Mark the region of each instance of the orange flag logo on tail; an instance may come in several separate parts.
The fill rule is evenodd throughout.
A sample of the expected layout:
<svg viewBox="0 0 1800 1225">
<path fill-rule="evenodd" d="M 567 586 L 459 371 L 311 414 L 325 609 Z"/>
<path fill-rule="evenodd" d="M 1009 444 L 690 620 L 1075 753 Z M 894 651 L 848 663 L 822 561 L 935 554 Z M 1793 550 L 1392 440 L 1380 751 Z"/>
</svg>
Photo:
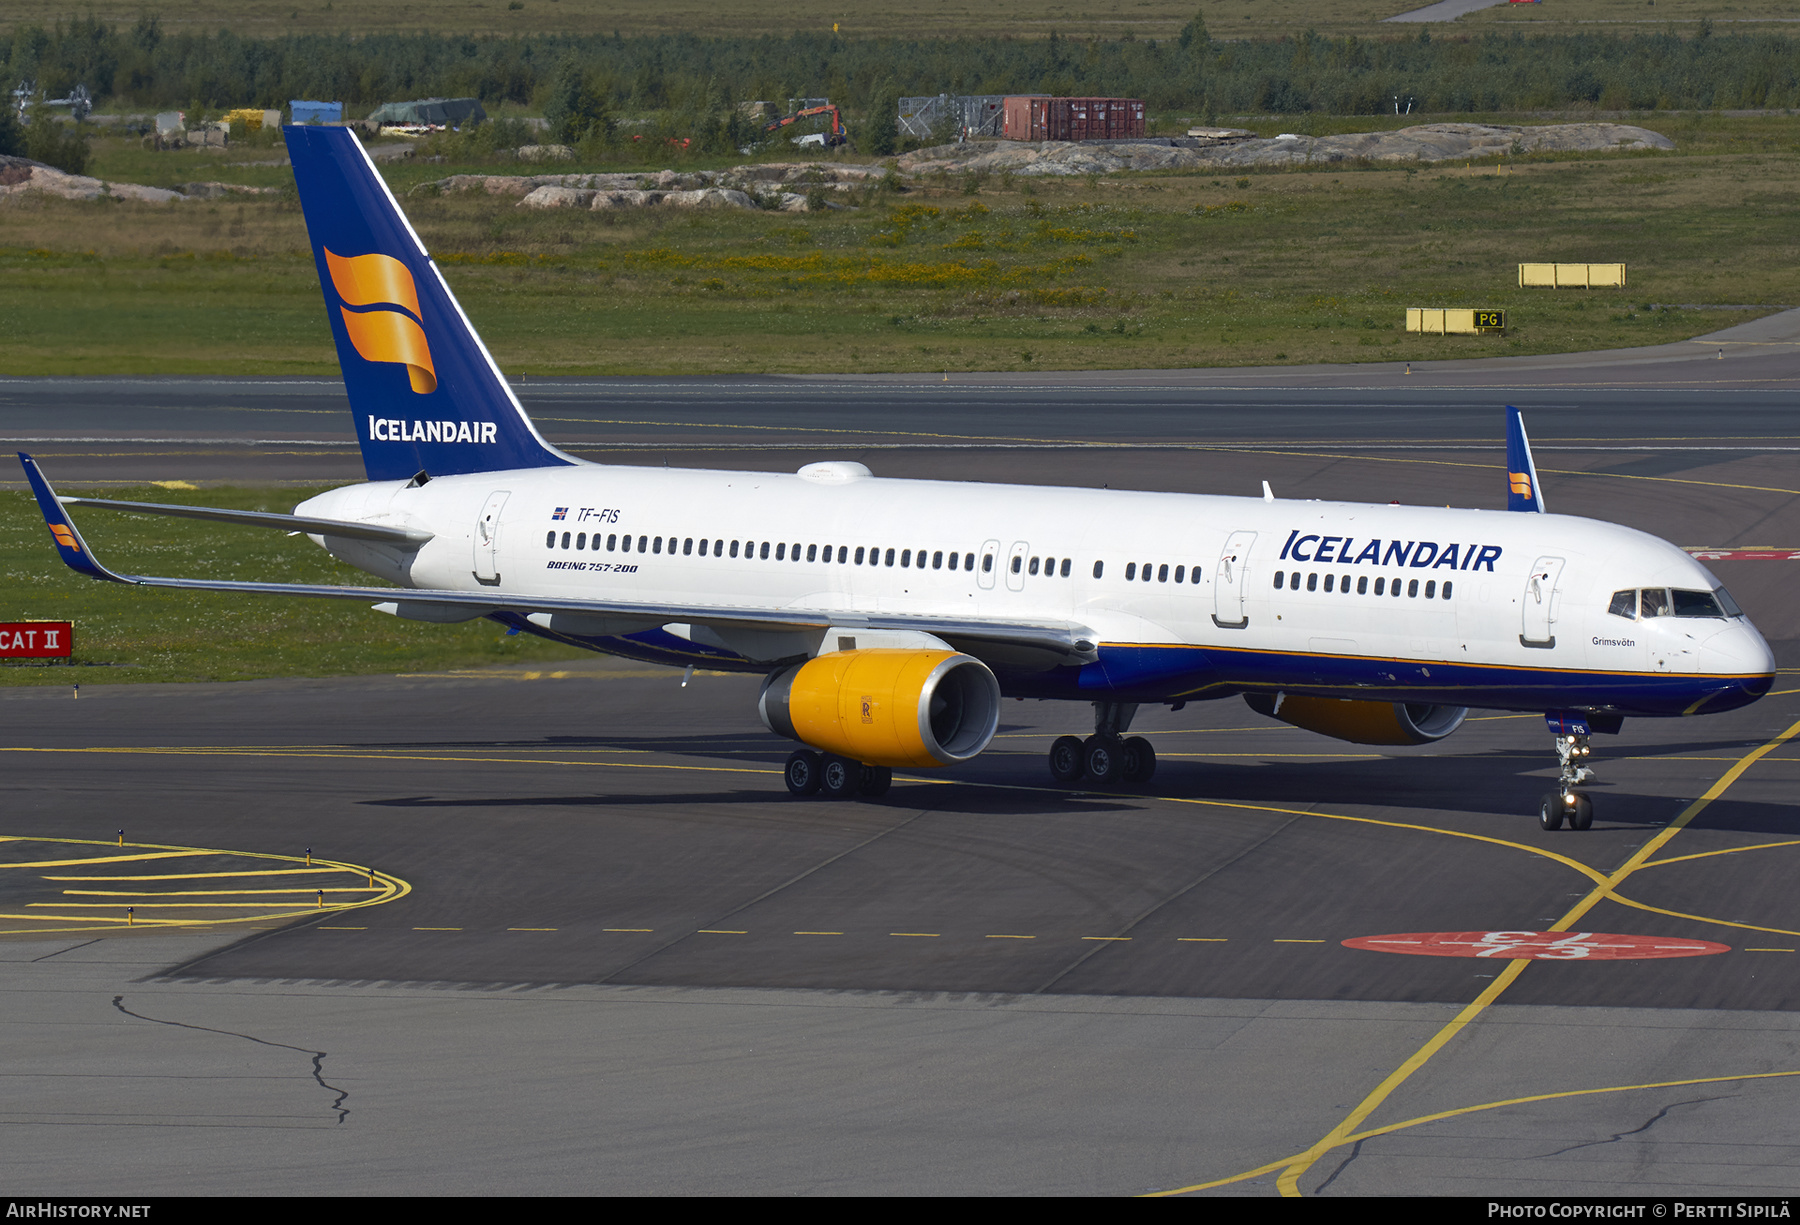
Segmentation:
<svg viewBox="0 0 1800 1225">
<path fill-rule="evenodd" d="M 1532 497 L 1531 479 L 1528 473 L 1509 472 L 1511 492 L 1522 497 L 1528 498 Z"/>
<path fill-rule="evenodd" d="M 401 261 L 379 253 L 343 258 L 326 249 L 326 260 L 333 285 L 346 307 L 340 309 L 350 340 L 359 355 L 366 361 L 405 364 L 413 392 L 421 394 L 433 392 L 437 384 L 428 342 L 416 318 L 421 313 L 412 276 Z M 391 306 L 400 310 L 352 311 L 348 307 Z"/>
</svg>

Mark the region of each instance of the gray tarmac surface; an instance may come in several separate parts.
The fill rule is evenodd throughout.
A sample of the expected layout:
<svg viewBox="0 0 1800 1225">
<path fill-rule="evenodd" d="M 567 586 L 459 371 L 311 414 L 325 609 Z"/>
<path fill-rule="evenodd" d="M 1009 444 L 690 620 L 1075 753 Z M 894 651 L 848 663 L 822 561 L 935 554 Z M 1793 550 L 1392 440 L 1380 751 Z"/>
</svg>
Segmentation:
<svg viewBox="0 0 1800 1225">
<path fill-rule="evenodd" d="M 1215 1194 L 1274 1194 L 1279 1163 L 1323 1138 L 1397 1068 L 1413 1069 L 1359 1126 L 1397 1130 L 1329 1146 L 1296 1173 L 1305 1194 L 1786 1194 L 1795 1187 L 1800 1021 L 1793 742 L 1762 755 L 1577 929 L 1719 942 L 1730 951 L 1679 959 L 1530 964 L 1428 1059 L 1416 1053 L 1506 972 L 1506 961 L 1361 952 L 1341 940 L 1392 933 L 1547 929 L 1751 753 L 1800 720 L 1800 680 L 1745 711 L 1694 721 L 1636 721 L 1597 744 L 1596 829 L 1544 835 L 1531 814 L 1555 769 L 1540 719 L 1479 713 L 1454 738 L 1424 749 L 1373 751 L 1271 724 L 1231 701 L 1139 715 L 1162 765 L 1144 793 L 1051 789 L 1041 755 L 1083 712 L 1046 703 L 1010 704 L 996 749 L 951 776 L 903 777 L 881 803 L 791 802 L 779 785 L 785 746 L 755 723 L 753 678 L 678 674 L 599 658 L 562 669 L 227 685 L 0 689 L 0 741 L 8 782 L 0 866 L 106 859 L 107 865 L 0 868 L 0 970 L 5 1185 L 19 1193 L 313 1192 L 1126 1194 L 1197 1186 L 1258 1170 Z M 1022 384 L 958 390 L 885 383 L 526 383 L 521 393 L 552 439 L 596 458 L 773 468 L 849 453 L 882 473 L 1255 493 L 1265 476 L 1284 496 L 1502 505 L 1499 396 L 1454 369 L 1421 388 L 1332 388 L 1240 370 L 1236 386 Z M 1643 363 L 1665 386 L 1610 392 L 1565 360 L 1527 411 L 1552 508 L 1627 522 L 1687 544 L 1796 544 L 1792 353 Z M 58 481 L 356 479 L 355 461 L 348 437 L 334 387 L 13 382 L 0 382 L 0 433 L 84 440 L 31 444 Z M 1787 562 L 1715 566 L 1788 661 L 1800 639 Z M 364 864 L 410 888 L 380 906 L 303 913 L 322 878 L 340 901 L 361 879 Z M 196 927 L 116 929 L 118 908 L 172 890 Z M 245 855 L 290 856 L 270 876 L 244 878 Z M 1728 386 L 1690 381 L 1721 366 L 1744 376 Z"/>
</svg>

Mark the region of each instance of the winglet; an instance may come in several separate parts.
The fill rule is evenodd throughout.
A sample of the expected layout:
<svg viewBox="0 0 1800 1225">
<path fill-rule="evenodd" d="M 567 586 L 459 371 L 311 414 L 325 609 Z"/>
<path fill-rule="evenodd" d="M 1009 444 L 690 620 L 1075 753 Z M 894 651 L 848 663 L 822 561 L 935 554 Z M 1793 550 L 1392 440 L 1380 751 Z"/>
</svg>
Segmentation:
<svg viewBox="0 0 1800 1225">
<path fill-rule="evenodd" d="M 1521 413 L 1517 408 L 1509 406 L 1507 410 L 1507 463 L 1509 478 L 1507 510 L 1541 513 L 1545 510 L 1538 479 Z"/>
<path fill-rule="evenodd" d="M 70 568 L 91 578 L 117 582 L 126 581 L 99 564 L 67 514 L 66 510 L 32 458 L 27 453 L 18 453 L 28 481 L 37 500 L 61 558 Z"/>
</svg>

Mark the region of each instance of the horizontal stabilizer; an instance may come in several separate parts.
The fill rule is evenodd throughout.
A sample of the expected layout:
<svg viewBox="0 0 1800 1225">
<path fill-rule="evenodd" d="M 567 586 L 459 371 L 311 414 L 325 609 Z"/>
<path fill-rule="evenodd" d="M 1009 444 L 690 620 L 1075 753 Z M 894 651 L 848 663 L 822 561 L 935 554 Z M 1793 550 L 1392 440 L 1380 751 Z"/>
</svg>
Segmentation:
<svg viewBox="0 0 1800 1225">
<path fill-rule="evenodd" d="M 64 496 L 60 501 L 65 506 L 81 506 L 135 513 L 187 518 L 348 539 L 359 539 L 417 548 L 433 539 L 435 534 L 423 530 L 272 513 Z"/>
</svg>

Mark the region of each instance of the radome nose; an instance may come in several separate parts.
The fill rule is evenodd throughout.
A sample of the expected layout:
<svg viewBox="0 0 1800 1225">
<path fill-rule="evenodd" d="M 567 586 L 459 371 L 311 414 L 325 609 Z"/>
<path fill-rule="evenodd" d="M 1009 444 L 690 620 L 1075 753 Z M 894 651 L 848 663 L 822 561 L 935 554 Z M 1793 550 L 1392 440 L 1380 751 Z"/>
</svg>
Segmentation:
<svg viewBox="0 0 1800 1225">
<path fill-rule="evenodd" d="M 1705 641 L 1700 648 L 1700 671 L 1714 674 L 1754 674 L 1773 676 L 1775 661 L 1771 650 L 1759 631 L 1746 619 L 1739 619 Z"/>
</svg>

